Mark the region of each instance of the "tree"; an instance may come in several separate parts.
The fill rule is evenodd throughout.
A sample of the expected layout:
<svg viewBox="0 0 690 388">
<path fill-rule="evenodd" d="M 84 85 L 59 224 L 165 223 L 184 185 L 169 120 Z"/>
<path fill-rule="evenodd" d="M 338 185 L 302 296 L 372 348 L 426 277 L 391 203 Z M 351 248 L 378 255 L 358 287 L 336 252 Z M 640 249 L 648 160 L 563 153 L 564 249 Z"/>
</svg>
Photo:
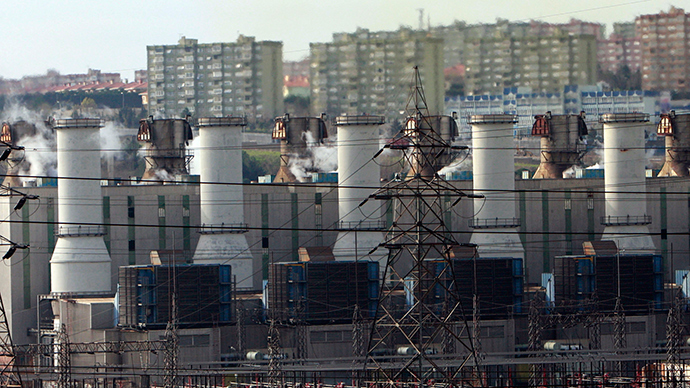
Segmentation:
<svg viewBox="0 0 690 388">
<path fill-rule="evenodd" d="M 126 127 L 133 128 L 137 126 L 138 122 L 137 118 L 133 109 L 128 107 L 124 107 L 119 110 L 116 120 L 121 123 Z"/>
<path fill-rule="evenodd" d="M 632 72 L 630 68 L 626 65 L 622 65 L 616 71 L 604 70 L 598 67 L 598 79 L 607 83 L 611 90 L 641 90 L 641 74 L 639 70 Z"/>
</svg>

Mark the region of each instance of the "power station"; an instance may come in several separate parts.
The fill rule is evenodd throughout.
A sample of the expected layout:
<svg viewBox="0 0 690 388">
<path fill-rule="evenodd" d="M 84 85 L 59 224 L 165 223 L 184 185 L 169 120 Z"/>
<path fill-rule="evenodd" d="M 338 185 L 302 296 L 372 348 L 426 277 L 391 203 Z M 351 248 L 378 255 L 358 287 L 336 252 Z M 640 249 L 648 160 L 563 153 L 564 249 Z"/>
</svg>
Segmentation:
<svg viewBox="0 0 690 388">
<path fill-rule="evenodd" d="M 632 379 L 645 368 L 659 367 L 659 348 L 673 355 L 683 337 L 682 318 L 667 318 L 686 302 L 690 220 L 688 166 L 684 158 L 690 114 L 670 113 L 653 129 L 645 113 L 607 114 L 600 117 L 604 142 L 603 177 L 565 173 L 574 166 L 581 170 L 587 130 L 581 115 L 537 115 L 531 134 L 541 137 L 540 166 L 533 178 L 517 173 L 513 131 L 515 115 L 476 115 L 469 118 L 473 142 L 465 154 L 472 162 L 471 179 L 442 181 L 436 172 L 451 162 L 455 129 L 452 117 L 431 115 L 418 106 L 395 139 L 380 140 L 384 117 L 363 115 L 335 117 L 277 117 L 273 138 L 280 142 L 281 165 L 274 182 L 242 184 L 242 117 L 208 117 L 195 120 L 143 118 L 136 139 L 144 145 L 145 172 L 141 178 L 102 179 L 99 136 L 102 119 L 58 119 L 48 123 L 5 123 L 1 145 L 10 149 L 4 182 L 7 194 L 0 198 L 0 232 L 9 248 L 22 248 L 0 265 L 0 288 L 11 346 L 15 360 L 10 369 L 24 380 L 103 386 L 117 382 L 131 386 L 260 384 L 270 381 L 335 384 L 346 380 L 362 386 L 381 370 L 384 383 L 440 380 L 496 386 L 563 383 L 577 379 L 575 368 L 586 358 L 588 379 L 609 374 Z M 327 137 L 336 138 L 338 182 L 299 181 L 289 168 L 291 158 L 309 158 L 311 149 Z M 55 166 L 46 157 L 45 179 L 22 179 L 27 170 L 22 140 L 35 135 L 40 126 L 42 136 L 54 135 L 55 148 L 41 151 L 55 154 Z M 658 175 L 648 169 L 644 131 L 666 136 L 665 164 Z M 377 157 L 384 151 L 404 161 L 398 174 L 383 177 Z M 199 162 L 200 176 L 189 175 L 191 157 Z"/>
</svg>

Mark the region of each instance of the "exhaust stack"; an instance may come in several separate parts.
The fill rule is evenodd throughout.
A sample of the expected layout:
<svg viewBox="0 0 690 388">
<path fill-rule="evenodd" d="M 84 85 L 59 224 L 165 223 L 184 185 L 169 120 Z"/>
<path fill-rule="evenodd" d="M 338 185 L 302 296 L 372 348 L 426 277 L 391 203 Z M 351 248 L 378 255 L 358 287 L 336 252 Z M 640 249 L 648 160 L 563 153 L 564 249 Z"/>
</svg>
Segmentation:
<svg viewBox="0 0 690 388">
<path fill-rule="evenodd" d="M 665 162 L 661 170 L 657 177 L 671 177 L 676 176 L 685 177 L 690 176 L 690 172 L 688 168 L 690 164 L 690 114 L 684 114 L 676 115 L 675 110 L 667 114 L 661 114 L 659 123 L 657 127 L 657 135 L 661 136 L 665 136 Z"/>
<path fill-rule="evenodd" d="M 333 249 L 333 253 L 337 261 L 346 261 L 367 258 L 378 261 L 383 256 L 369 257 L 368 253 L 382 242 L 385 224 L 380 218 L 380 211 L 378 201 L 370 200 L 362 204 L 380 185 L 380 167 L 371 160 L 379 150 L 379 127 L 386 121 L 383 116 L 360 115 L 362 116 L 341 116 L 336 118 L 337 134 L 339 222 L 338 224 L 339 234 Z"/>
<path fill-rule="evenodd" d="M 473 175 L 474 194 L 482 194 L 485 198 L 474 198 L 475 218 L 470 220 L 469 226 L 474 229 L 470 242 L 477 245 L 477 250 L 480 257 L 505 258 L 524 258 L 524 250 L 517 231 L 521 220 L 516 217 L 515 192 L 513 126 L 517 121 L 516 115 L 490 114 L 488 115 L 472 115 L 469 119 L 472 131 Z"/>
<path fill-rule="evenodd" d="M 280 167 L 273 181 L 276 183 L 290 183 L 298 180 L 290 170 L 289 165 L 290 157 L 294 155 L 300 157 L 305 158 L 309 158 L 308 141 L 312 141 L 316 143 L 321 143 L 324 139 L 328 137 L 325 120 L 325 114 L 320 117 L 292 117 L 288 114 L 275 118 L 275 125 L 272 134 L 272 138 L 280 141 Z"/>
<path fill-rule="evenodd" d="M 0 134 L 0 141 L 9 147 L 13 149 L 7 159 L 9 162 L 9 167 L 6 173 L 5 178 L 2 184 L 8 187 L 18 187 L 22 186 L 21 178 L 17 176 L 30 169 L 30 163 L 24 157 L 24 152 L 17 149 L 23 145 L 19 143 L 22 138 L 35 136 L 38 132 L 35 125 L 25 121 L 21 120 L 11 124 L 9 123 L 2 123 L 2 128 Z M 53 148 L 52 152 L 56 151 Z"/>
<path fill-rule="evenodd" d="M 436 116 L 429 116 L 409 117 L 405 125 L 405 131 L 411 136 L 420 137 L 415 141 L 420 147 L 415 147 L 412 152 L 421 154 L 412 156 L 409 177 L 418 176 L 423 177 L 429 180 L 433 179 L 438 171 L 452 161 L 452 155 L 449 151 L 448 145 L 458 133 L 457 124 L 454 118 L 450 116 L 438 115 Z M 447 144 L 443 144 L 438 140 L 438 135 Z M 439 134 L 435 136 L 429 135 L 434 132 Z"/>
<path fill-rule="evenodd" d="M 51 269 L 51 293 L 71 293 L 102 294 L 111 292 L 111 260 L 103 239 L 105 232 L 102 215 L 102 196 L 100 183 L 101 175 L 99 130 L 103 125 L 103 120 L 89 118 L 85 119 L 60 119 L 52 123 L 57 135 L 58 176 L 65 179 L 58 179 L 58 219 L 57 242 L 50 261 Z"/>
<path fill-rule="evenodd" d="M 188 165 L 191 158 L 186 148 L 188 141 L 192 139 L 192 131 L 187 119 L 155 119 L 151 116 L 147 119 L 140 120 L 140 125 L 137 137 L 138 141 L 144 143 L 146 167 L 142 179 L 146 183 L 154 183 L 173 180 L 177 177 L 189 174 Z"/>
<path fill-rule="evenodd" d="M 532 179 L 563 179 L 563 172 L 580 161 L 584 148 L 580 138 L 587 135 L 587 127 L 584 118 L 584 111 L 579 115 L 552 115 L 550 111 L 543 115 L 536 115 L 532 130 L 532 136 L 541 136 L 541 151 L 540 164 Z"/>
<path fill-rule="evenodd" d="M 230 264 L 239 289 L 248 289 L 253 286 L 253 258 L 246 238 L 247 226 L 244 221 L 244 212 L 242 178 L 242 129 L 248 124 L 245 117 L 223 117 L 221 118 L 199 118 L 197 122 L 199 133 L 198 155 L 200 171 L 200 205 L 201 219 L 200 236 L 193 259 L 196 264 Z"/>
<path fill-rule="evenodd" d="M 605 194 L 606 214 L 600 222 L 605 226 L 602 239 L 616 242 L 619 249 L 624 250 L 628 253 L 654 253 L 655 247 L 647 227 L 651 223 L 651 219 L 646 210 L 646 188 L 644 131 L 649 121 L 649 115 L 641 113 L 610 113 L 601 116 L 600 121 L 603 125 L 605 152 Z"/>
</svg>

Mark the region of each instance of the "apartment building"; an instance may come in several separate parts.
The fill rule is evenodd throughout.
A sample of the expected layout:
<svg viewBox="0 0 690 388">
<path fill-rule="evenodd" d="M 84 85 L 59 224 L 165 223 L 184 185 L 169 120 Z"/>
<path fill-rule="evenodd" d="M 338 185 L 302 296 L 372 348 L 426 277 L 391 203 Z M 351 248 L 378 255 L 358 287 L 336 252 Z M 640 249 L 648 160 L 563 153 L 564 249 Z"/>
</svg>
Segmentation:
<svg viewBox="0 0 690 388">
<path fill-rule="evenodd" d="M 332 116 L 347 114 L 369 114 L 384 115 L 390 120 L 403 118 L 399 111 L 404 110 L 410 91 L 414 65 L 419 68 L 428 108 L 432 114 L 439 114 L 443 109 L 444 84 L 443 67 L 443 39 L 430 37 L 426 32 L 402 28 L 397 31 L 372 32 L 361 28 L 353 33 L 334 33 L 332 42 L 310 44 L 311 62 L 310 82 L 312 113 L 325 112 Z"/>
<path fill-rule="evenodd" d="M 282 42 L 266 41 L 257 42 L 254 38 L 241 35 L 235 43 L 214 43 L 200 44 L 197 39 L 181 38 L 177 45 L 156 45 L 147 47 L 149 110 L 152 114 L 160 114 L 167 117 L 179 117 L 183 111 L 189 112 L 197 116 L 246 116 L 250 124 L 266 122 L 283 113 Z"/>
<path fill-rule="evenodd" d="M 598 40 L 598 62 L 601 70 L 614 72 L 618 71 L 621 67 L 626 66 L 633 72 L 640 70 L 641 62 L 641 54 L 640 41 L 635 32 L 635 23 L 632 22 L 628 23 L 614 23 L 612 34 L 607 38 Z"/>
<path fill-rule="evenodd" d="M 527 23 L 514 23 L 500 19 L 494 24 L 468 25 L 462 22 L 457 22 L 453 25 L 435 28 L 431 31 L 434 36 L 444 39 L 445 67 L 451 67 L 460 63 L 466 66 L 465 88 L 466 94 L 499 94 L 507 87 L 529 87 L 538 92 L 553 93 L 562 90 L 565 85 L 574 84 L 591 84 L 596 82 L 596 40 L 603 36 L 603 25 L 573 19 L 567 24 L 553 24 L 534 21 Z"/>
<path fill-rule="evenodd" d="M 664 90 L 675 91 L 687 91 L 690 87 L 690 14 L 679 8 L 671 7 L 669 11 L 656 14 L 638 16 L 635 20 L 636 35 L 639 36 L 642 59 L 641 73 L 642 77 L 642 89 L 660 91 Z"/>
</svg>

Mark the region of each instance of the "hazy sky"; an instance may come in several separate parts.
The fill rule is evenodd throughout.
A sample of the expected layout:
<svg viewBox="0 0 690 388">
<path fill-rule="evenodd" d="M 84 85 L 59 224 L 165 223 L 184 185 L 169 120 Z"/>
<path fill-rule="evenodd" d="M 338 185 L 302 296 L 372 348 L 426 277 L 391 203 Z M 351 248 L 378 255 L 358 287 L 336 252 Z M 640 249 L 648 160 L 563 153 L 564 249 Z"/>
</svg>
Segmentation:
<svg viewBox="0 0 690 388">
<path fill-rule="evenodd" d="M 497 17 L 514 21 L 541 20 L 554 23 L 565 22 L 572 18 L 609 24 L 608 31 L 613 22 L 633 21 L 637 15 L 668 11 L 673 4 L 690 12 L 690 0 L 636 0 L 389 0 L 152 0 L 26 0 L 7 4 L 0 13 L 0 77 L 15 79 L 28 75 L 43 74 L 51 68 L 63 73 L 85 73 L 89 67 L 107 72 L 118 72 L 131 80 L 135 69 L 146 69 L 146 45 L 175 44 L 182 35 L 198 39 L 200 43 L 233 42 L 241 34 L 263 40 L 283 41 L 284 59 L 296 60 L 308 55 L 309 42 L 329 42 L 334 32 L 351 32 L 360 27 L 376 30 L 395 30 L 401 25 L 417 27 L 420 7 L 425 10 L 425 24 L 428 16 L 431 25 L 446 25 L 458 20 L 474 23 L 494 23 Z"/>
</svg>

